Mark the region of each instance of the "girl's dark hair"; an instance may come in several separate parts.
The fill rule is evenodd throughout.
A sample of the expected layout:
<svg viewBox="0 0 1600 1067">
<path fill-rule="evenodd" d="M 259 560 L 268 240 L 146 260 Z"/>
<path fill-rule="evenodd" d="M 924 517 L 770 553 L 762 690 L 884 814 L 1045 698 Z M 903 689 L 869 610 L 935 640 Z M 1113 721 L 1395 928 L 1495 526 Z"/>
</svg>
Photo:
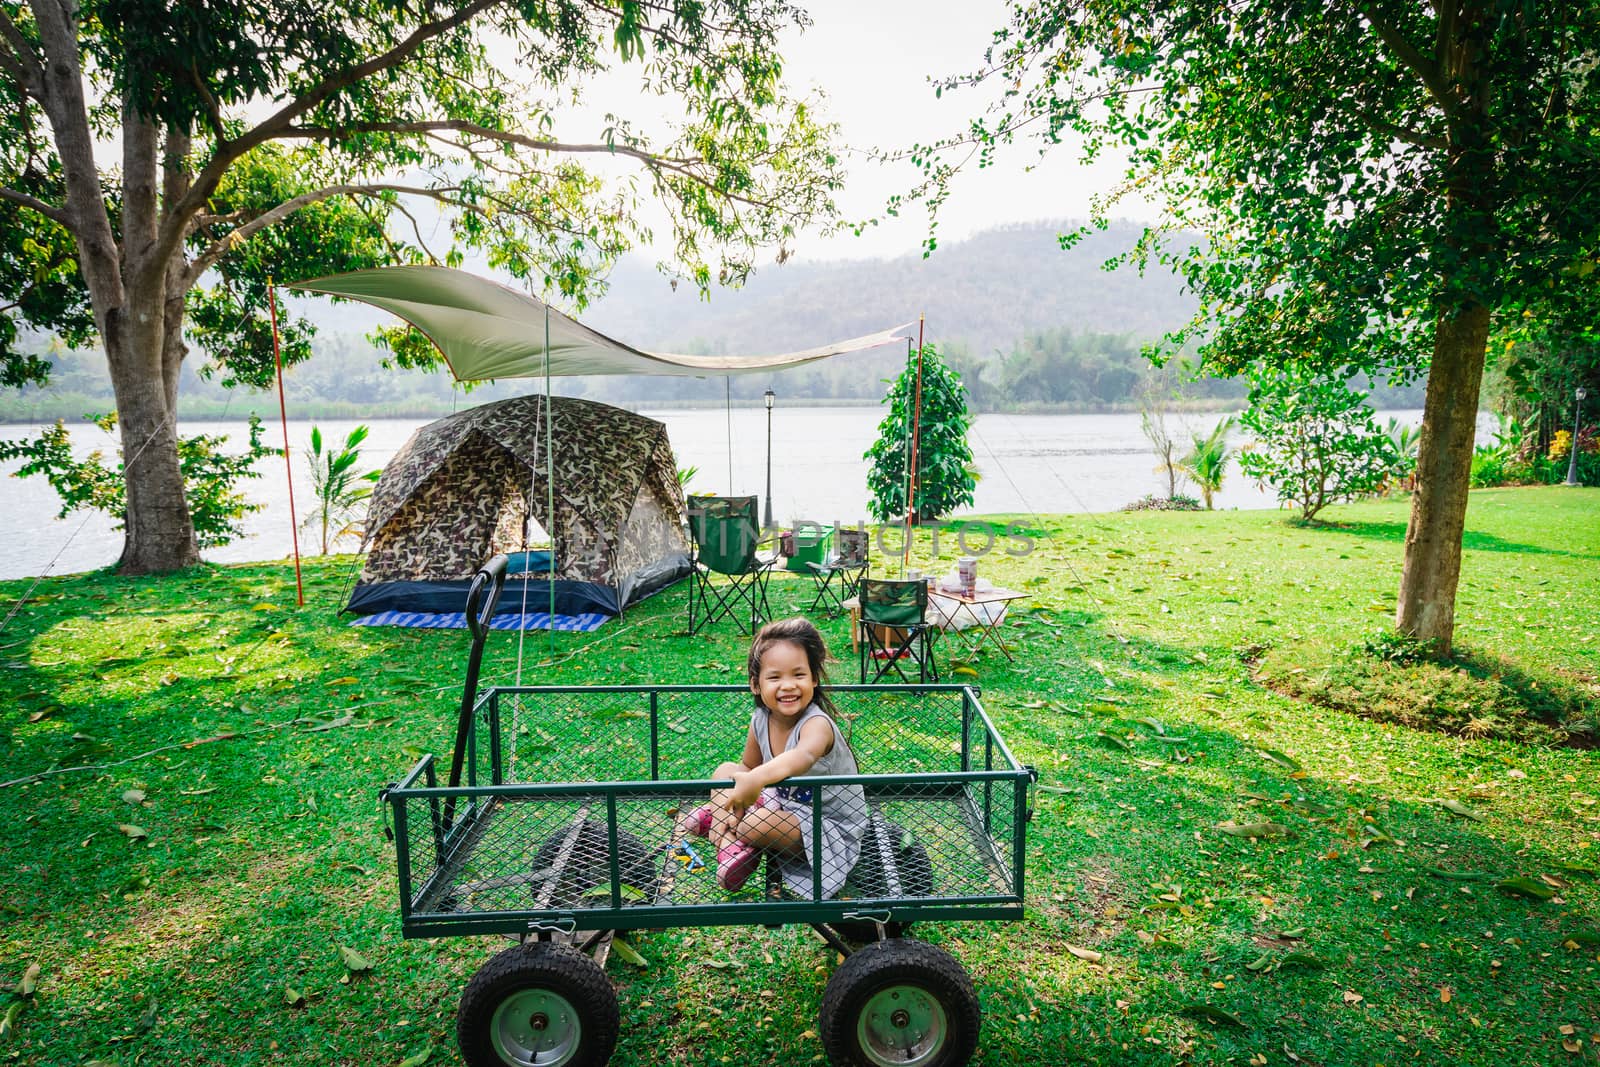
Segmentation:
<svg viewBox="0 0 1600 1067">
<path fill-rule="evenodd" d="M 825 692 L 827 649 L 821 633 L 811 621 L 803 617 L 798 616 L 771 622 L 762 627 L 753 640 L 748 659 L 748 677 L 753 688 L 759 681 L 762 659 L 772 646 L 781 642 L 788 642 L 798 645 L 805 653 L 815 684 L 813 700 L 820 708 L 831 716 L 838 716 L 835 707 Z M 759 705 L 759 694 L 755 698 Z"/>
</svg>

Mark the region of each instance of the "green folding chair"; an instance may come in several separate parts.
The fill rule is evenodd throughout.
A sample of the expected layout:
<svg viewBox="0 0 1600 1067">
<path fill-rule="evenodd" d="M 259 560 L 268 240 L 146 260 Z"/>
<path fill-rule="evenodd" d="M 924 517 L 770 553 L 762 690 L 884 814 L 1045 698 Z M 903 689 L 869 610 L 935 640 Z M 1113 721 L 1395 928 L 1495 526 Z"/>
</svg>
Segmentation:
<svg viewBox="0 0 1600 1067">
<path fill-rule="evenodd" d="M 860 581 L 860 676 L 862 684 L 877 683 L 893 672 L 902 683 L 911 684 L 906 666 L 915 664 L 918 682 L 939 681 L 933 650 L 939 627 L 927 621 L 928 587 L 924 580 L 884 580 L 865 578 Z M 869 663 L 875 669 L 868 678 Z"/>
<path fill-rule="evenodd" d="M 743 628 L 746 609 L 751 635 L 772 615 L 766 594 L 767 580 L 776 557 L 763 558 L 758 552 L 761 536 L 756 497 L 690 496 L 687 501 L 693 565 L 689 602 L 689 632 L 693 634 L 723 618 L 731 618 Z M 727 582 L 713 582 L 715 575 L 726 577 Z"/>
<path fill-rule="evenodd" d="M 844 601 L 860 596 L 860 583 L 869 571 L 868 543 L 870 538 L 863 527 L 854 528 L 835 525 L 833 533 L 834 553 L 821 562 L 808 564 L 817 591 L 809 611 L 825 611 L 830 616 L 836 616 L 844 611 Z"/>
</svg>

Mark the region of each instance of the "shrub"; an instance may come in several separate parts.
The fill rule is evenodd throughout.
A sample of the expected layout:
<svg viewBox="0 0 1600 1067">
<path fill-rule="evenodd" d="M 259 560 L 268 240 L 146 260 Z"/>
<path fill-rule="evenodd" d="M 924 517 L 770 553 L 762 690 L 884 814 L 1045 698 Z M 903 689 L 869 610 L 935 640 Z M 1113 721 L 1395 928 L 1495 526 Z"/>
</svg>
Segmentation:
<svg viewBox="0 0 1600 1067">
<path fill-rule="evenodd" d="M 1239 456 L 1242 471 L 1275 488 L 1279 501 L 1299 507 L 1301 520 L 1310 521 L 1328 504 L 1374 493 L 1385 487 L 1402 463 L 1395 441 L 1376 425 L 1373 411 L 1365 403 L 1365 395 L 1351 391 L 1342 383 L 1299 368 L 1262 371 L 1251 381 L 1250 407 L 1240 420 L 1258 436 Z"/>
<path fill-rule="evenodd" d="M 973 503 L 977 478 L 966 434 L 971 424 L 966 391 L 959 376 L 944 363 L 932 344 L 923 346 L 921 377 L 921 405 L 917 445 L 916 520 L 931 520 Z M 883 400 L 890 410 L 879 425 L 879 437 L 862 457 L 871 461 L 867 479 L 870 512 L 878 521 L 904 520 L 907 514 L 907 442 L 911 435 L 917 390 L 917 362 L 914 354 Z"/>
<path fill-rule="evenodd" d="M 1120 510 L 1126 512 L 1150 510 L 1163 511 L 1198 511 L 1203 510 L 1201 503 L 1194 498 L 1180 494 L 1168 497 L 1162 497 L 1151 494 L 1124 506 Z"/>
</svg>

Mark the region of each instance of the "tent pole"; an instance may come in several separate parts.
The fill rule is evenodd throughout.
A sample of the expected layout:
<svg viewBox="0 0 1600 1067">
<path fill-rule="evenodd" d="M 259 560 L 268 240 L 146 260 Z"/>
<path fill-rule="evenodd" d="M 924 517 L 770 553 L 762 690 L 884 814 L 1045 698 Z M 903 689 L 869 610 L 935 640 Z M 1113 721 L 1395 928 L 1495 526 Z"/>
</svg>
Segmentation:
<svg viewBox="0 0 1600 1067">
<path fill-rule="evenodd" d="M 547 653 L 550 659 L 554 660 L 555 604 L 554 583 L 558 572 L 556 526 L 554 510 L 553 459 L 553 411 L 551 395 L 550 332 L 549 305 L 545 303 L 544 311 L 545 427 L 546 431 L 547 503 L 548 534 L 550 555 L 550 568 L 547 583 L 548 598 Z"/>
<path fill-rule="evenodd" d="M 298 546 L 298 517 L 294 502 L 292 471 L 287 427 L 278 324 L 273 281 L 270 276 L 267 281 L 272 330 L 273 346 L 284 446 L 290 510 L 292 542 L 294 555 L 297 596 L 297 606 L 303 607 L 304 603 L 300 553 Z"/>
<path fill-rule="evenodd" d="M 725 376 L 725 406 L 727 433 L 728 487 L 728 493 L 731 497 L 735 492 L 732 457 L 733 458 L 731 406 L 731 376 Z"/>
<path fill-rule="evenodd" d="M 911 460 L 908 469 L 907 518 L 902 557 L 902 576 L 908 568 L 912 537 L 915 526 L 915 494 L 917 487 L 916 470 L 919 457 L 920 417 L 922 378 L 923 331 L 924 316 L 919 314 L 916 374 L 915 379 L 915 397 L 913 411 L 913 426 L 910 447 Z"/>
</svg>

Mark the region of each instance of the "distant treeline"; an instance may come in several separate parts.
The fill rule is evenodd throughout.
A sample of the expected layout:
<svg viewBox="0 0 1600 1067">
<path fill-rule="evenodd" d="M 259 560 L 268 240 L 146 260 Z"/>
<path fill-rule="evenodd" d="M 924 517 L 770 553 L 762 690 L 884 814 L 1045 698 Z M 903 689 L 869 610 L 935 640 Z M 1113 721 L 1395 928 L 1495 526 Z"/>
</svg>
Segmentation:
<svg viewBox="0 0 1600 1067">
<path fill-rule="evenodd" d="M 1007 351 L 980 356 L 958 342 L 941 350 L 968 387 L 974 412 L 1133 410 L 1154 375 L 1137 339 L 1125 335 L 1057 329 L 1026 334 Z M 321 332 L 313 360 L 285 372 L 285 393 L 291 417 L 319 419 L 433 417 L 493 400 L 540 391 L 541 380 L 490 382 L 466 392 L 452 386 L 447 372 L 400 371 L 381 366 L 382 353 L 362 336 Z M 606 377 L 557 379 L 556 392 L 632 407 L 714 406 L 730 395 L 739 406 L 759 405 L 764 389 L 773 388 L 783 404 L 877 403 L 908 357 L 901 351 L 882 350 L 810 364 L 778 375 L 748 375 L 730 379 Z M 59 350 L 50 354 L 53 368 L 50 387 L 0 391 L 0 422 L 74 421 L 113 409 L 112 393 L 101 353 Z M 190 419 L 232 417 L 277 410 L 274 392 L 223 387 L 216 378 L 203 378 L 191 366 L 180 392 L 180 416 Z M 1162 377 L 1158 392 L 1177 395 L 1188 407 L 1241 407 L 1246 389 L 1239 379 L 1187 378 L 1171 371 Z M 1371 401 L 1377 407 L 1419 407 L 1423 401 L 1421 385 L 1403 389 L 1376 388 Z"/>
</svg>

